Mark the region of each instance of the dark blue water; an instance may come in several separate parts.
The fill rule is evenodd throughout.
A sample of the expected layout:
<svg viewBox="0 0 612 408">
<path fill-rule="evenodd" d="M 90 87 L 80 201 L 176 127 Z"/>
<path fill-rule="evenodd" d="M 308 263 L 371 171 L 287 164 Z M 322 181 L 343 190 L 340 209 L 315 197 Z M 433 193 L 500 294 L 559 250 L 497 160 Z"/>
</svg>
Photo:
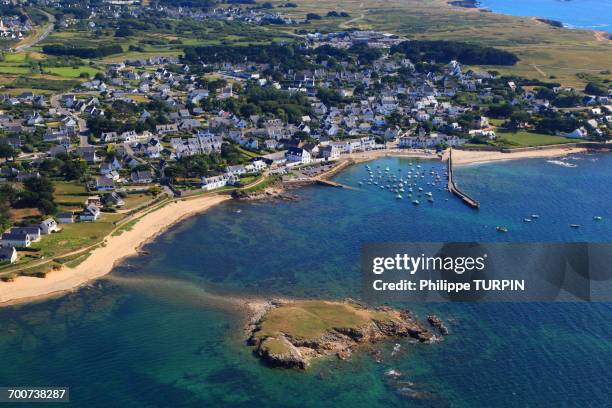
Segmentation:
<svg viewBox="0 0 612 408">
<path fill-rule="evenodd" d="M 612 32 L 612 2 L 608 0 L 496 0 L 482 0 L 480 3 L 482 7 L 488 8 L 495 12 L 519 16 L 532 16 L 552 19 L 563 22 L 566 27 L 584 29 L 594 29 Z"/>
<path fill-rule="evenodd" d="M 0 311 L 0 385 L 54 385 L 71 387 L 72 407 L 188 407 L 195 406 L 364 407 L 380 406 L 403 407 L 442 406 L 464 407 L 609 406 L 612 363 L 612 304 L 409 304 L 421 317 L 433 310 L 450 324 L 451 333 L 442 344 L 414 345 L 400 340 L 401 352 L 392 356 L 393 343 L 379 344 L 354 355 L 351 361 L 322 360 L 306 372 L 270 369 L 262 365 L 243 344 L 241 312 L 229 309 L 222 299 L 240 295 L 340 298 L 360 296 L 359 250 L 362 242 L 401 241 L 611 241 L 612 233 L 610 202 L 612 195 L 612 155 L 583 155 L 567 160 L 578 167 L 563 167 L 540 159 L 462 167 L 456 170 L 458 184 L 482 202 L 481 211 L 474 211 L 434 185 L 424 187 L 434 195 L 434 205 L 421 198 L 419 207 L 373 186 L 357 184 L 368 175 L 364 164 L 351 167 L 336 179 L 357 189 L 310 187 L 292 192 L 300 198 L 297 202 L 228 203 L 178 225 L 148 246 L 151 256 L 130 259 L 104 282 L 57 300 Z M 442 163 L 391 158 L 369 163 L 374 168 L 407 171 L 411 164 L 440 173 L 444 170 Z M 384 374 L 390 369 L 401 371 L 402 377 L 395 381 Z M 538 221 L 526 225 L 522 219 L 534 213 L 540 214 Z M 371 350 L 383 350 L 381 363 L 371 356 Z M 508 226 L 508 234 L 496 233 L 496 225 Z M 569 227 L 572 222 L 584 225 L 578 231 Z M 592 221 L 595 214 L 605 218 L 600 222 Z"/>
</svg>

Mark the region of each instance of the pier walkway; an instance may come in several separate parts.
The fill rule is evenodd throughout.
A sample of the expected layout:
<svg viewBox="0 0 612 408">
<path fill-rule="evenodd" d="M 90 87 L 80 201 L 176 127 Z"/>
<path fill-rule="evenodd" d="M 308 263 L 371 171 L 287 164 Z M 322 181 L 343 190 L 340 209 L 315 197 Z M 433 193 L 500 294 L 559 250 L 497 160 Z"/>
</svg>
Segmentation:
<svg viewBox="0 0 612 408">
<path fill-rule="evenodd" d="M 448 183 L 447 187 L 449 191 L 461 199 L 465 203 L 472 208 L 476 209 L 480 209 L 480 203 L 458 188 L 455 183 L 453 177 L 452 154 L 452 149 L 450 147 L 448 157 Z"/>
</svg>

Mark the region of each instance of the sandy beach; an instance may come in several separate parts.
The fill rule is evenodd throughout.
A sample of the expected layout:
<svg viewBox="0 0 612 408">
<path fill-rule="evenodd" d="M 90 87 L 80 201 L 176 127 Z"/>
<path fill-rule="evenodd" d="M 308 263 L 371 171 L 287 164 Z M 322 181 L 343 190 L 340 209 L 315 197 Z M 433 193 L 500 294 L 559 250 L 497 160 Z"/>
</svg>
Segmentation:
<svg viewBox="0 0 612 408">
<path fill-rule="evenodd" d="M 118 262 L 127 257 L 138 254 L 138 248 L 177 222 L 185 218 L 205 211 L 211 207 L 229 199 L 229 195 L 213 195 L 203 197 L 174 201 L 141 217 L 132 229 L 116 236 L 110 235 L 105 239 L 105 246 L 94 249 L 89 257 L 75 268 L 67 268 L 49 273 L 46 278 L 18 277 L 12 282 L 0 282 L 0 306 L 4 306 L 44 298 L 74 289 L 109 273 Z M 557 147 L 527 150 L 518 152 L 504 153 L 497 151 L 473 151 L 453 150 L 453 165 L 461 165 L 518 159 L 556 157 L 587 151 L 583 148 L 569 147 Z M 411 150 L 387 149 L 346 155 L 354 162 L 363 162 L 387 156 L 410 157 L 428 159 L 439 159 L 439 155 Z"/>
<path fill-rule="evenodd" d="M 185 218 L 205 211 L 214 206 L 231 198 L 226 195 L 213 195 L 190 199 L 175 201 L 145 215 L 129 230 L 117 236 L 108 236 L 105 241 L 106 245 L 93 250 L 90 256 L 75 268 L 65 268 L 60 271 L 49 273 L 46 278 L 24 277 L 18 277 L 12 282 L 0 282 L 0 306 L 4 306 L 43 298 L 77 288 L 90 281 L 101 277 L 109 273 L 118 262 L 127 257 L 137 254 L 139 247 L 149 241 L 175 223 Z"/>
<path fill-rule="evenodd" d="M 559 147 L 528 150 L 507 153 L 496 151 L 470 151 L 453 149 L 453 165 L 462 165 L 500 161 L 535 158 L 559 157 L 584 152 L 588 149 L 576 147 L 565 147 L 559 146 Z"/>
<path fill-rule="evenodd" d="M 342 157 L 350 159 L 357 163 L 374 160 L 385 156 L 394 157 L 420 158 L 425 159 L 439 159 L 438 155 L 434 153 L 428 153 L 421 150 L 403 149 L 397 148 L 393 149 L 375 150 L 348 154 Z"/>
</svg>

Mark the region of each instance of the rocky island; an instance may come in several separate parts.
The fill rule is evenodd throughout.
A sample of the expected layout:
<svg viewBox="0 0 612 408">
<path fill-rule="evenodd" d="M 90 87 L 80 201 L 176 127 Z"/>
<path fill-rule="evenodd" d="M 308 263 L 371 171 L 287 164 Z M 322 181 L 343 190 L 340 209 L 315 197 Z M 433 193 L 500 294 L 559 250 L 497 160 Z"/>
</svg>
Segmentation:
<svg viewBox="0 0 612 408">
<path fill-rule="evenodd" d="M 313 358 L 333 355 L 346 360 L 358 346 L 393 338 L 411 338 L 421 342 L 432 342 L 439 339 L 431 331 L 421 325 L 410 312 L 398 310 L 387 307 L 369 308 L 353 301 L 337 301 L 304 300 L 300 301 L 275 301 L 267 303 L 265 308 L 259 308 L 259 313 L 252 318 L 247 328 L 248 344 L 254 347 L 254 352 L 268 364 L 277 367 L 306 369 Z"/>
</svg>

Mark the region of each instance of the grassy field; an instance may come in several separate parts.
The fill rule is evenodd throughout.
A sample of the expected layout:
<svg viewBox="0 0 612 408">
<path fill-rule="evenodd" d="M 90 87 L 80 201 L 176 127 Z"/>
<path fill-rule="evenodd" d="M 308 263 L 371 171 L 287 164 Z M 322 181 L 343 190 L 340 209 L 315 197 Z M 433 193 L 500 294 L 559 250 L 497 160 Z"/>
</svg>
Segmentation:
<svg viewBox="0 0 612 408">
<path fill-rule="evenodd" d="M 0 73 L 7 74 L 26 74 L 30 72 L 30 68 L 26 67 L 19 66 L 5 65 L 0 65 Z"/>
<path fill-rule="evenodd" d="M 131 209 L 136 208 L 150 201 L 154 200 L 154 197 L 148 194 L 142 193 L 132 193 L 127 195 L 124 199 L 125 205 L 122 209 Z"/>
<path fill-rule="evenodd" d="M 496 132 L 497 138 L 496 142 L 510 147 L 518 147 L 539 146 L 559 144 L 573 143 L 577 140 L 559 136 L 555 136 L 524 131 L 513 132 L 498 130 Z"/>
<path fill-rule="evenodd" d="M 368 325 L 372 320 L 385 321 L 396 319 L 390 312 L 379 311 L 363 309 L 356 305 L 338 302 L 318 301 L 299 301 L 286 304 L 272 310 L 265 316 L 260 325 L 261 329 L 256 333 L 259 338 L 276 337 L 282 334 L 297 339 L 319 339 L 323 334 L 336 328 L 360 328 Z"/>
<path fill-rule="evenodd" d="M 7 53 L 3 55 L 3 61 L 9 63 L 21 63 L 25 61 L 26 59 L 26 53 L 21 52 L 23 53 Z"/>
<path fill-rule="evenodd" d="M 86 199 L 89 194 L 83 184 L 74 182 L 57 181 L 53 183 L 55 188 L 54 196 L 56 203 L 58 203 L 61 211 L 73 211 L 82 208 Z"/>
<path fill-rule="evenodd" d="M 32 244 L 31 248 L 36 249 L 40 255 L 47 257 L 51 256 L 56 257 L 79 248 L 91 245 L 103 239 L 114 227 L 113 222 L 118 220 L 122 216 L 117 214 L 103 214 L 98 221 L 89 223 L 84 222 L 82 223 L 66 224 L 62 225 L 62 232 L 44 236 L 40 242 Z"/>
<path fill-rule="evenodd" d="M 92 67 L 86 66 L 79 67 L 55 67 L 45 68 L 45 72 L 51 73 L 51 74 L 66 78 L 78 78 L 82 73 L 86 73 L 92 78 L 96 73 L 101 72 L 97 69 Z"/>
<path fill-rule="evenodd" d="M 514 52 L 522 59 L 515 67 L 478 67 L 477 69 L 491 69 L 507 74 L 512 74 L 554 82 L 560 82 L 568 86 L 584 87 L 585 81 L 577 77 L 576 73 L 595 73 L 612 80 L 611 74 L 599 74 L 612 66 L 612 41 L 602 40 L 591 31 L 554 28 L 528 17 L 515 17 L 450 6 L 445 0 L 339 0 L 332 2 L 322 2 L 314 0 L 295 0 L 299 7 L 295 9 L 284 9 L 283 13 L 291 13 L 300 18 L 310 11 L 322 15 L 332 10 L 349 12 L 351 19 L 337 19 L 325 18 L 311 23 L 307 30 L 334 30 L 345 28 L 373 29 L 400 34 L 412 39 L 439 39 L 465 41 L 498 47 Z M 281 0 L 275 0 L 276 5 L 285 3 Z M 284 28 L 291 31 L 295 28 Z"/>
</svg>

